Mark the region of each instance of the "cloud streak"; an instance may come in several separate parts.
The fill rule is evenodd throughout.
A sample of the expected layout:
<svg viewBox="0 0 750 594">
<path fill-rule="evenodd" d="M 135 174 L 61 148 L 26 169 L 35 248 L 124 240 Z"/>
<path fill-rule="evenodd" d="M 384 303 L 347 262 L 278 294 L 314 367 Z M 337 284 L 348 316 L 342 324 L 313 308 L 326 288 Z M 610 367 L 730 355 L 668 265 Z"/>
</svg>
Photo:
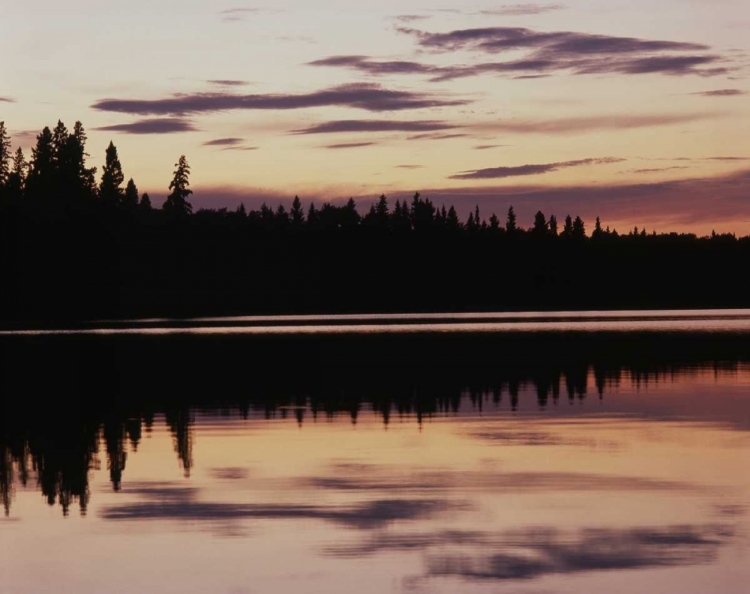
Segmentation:
<svg viewBox="0 0 750 594">
<path fill-rule="evenodd" d="M 399 25 L 397 31 L 415 38 L 422 48 L 435 52 L 456 52 L 462 50 L 494 55 L 510 52 L 526 51 L 526 56 L 510 61 L 440 67 L 413 61 L 380 61 L 364 56 L 334 56 L 310 63 L 316 66 L 330 66 L 353 69 L 373 75 L 399 74 L 428 75 L 434 82 L 487 74 L 507 74 L 516 73 L 522 76 L 535 76 L 563 72 L 580 75 L 593 74 L 649 74 L 714 76 L 731 72 L 723 56 L 710 52 L 711 48 L 703 44 L 662 40 L 651 40 L 564 31 L 543 32 L 517 27 L 494 27 L 463 29 L 440 33 L 431 33 Z"/>
<path fill-rule="evenodd" d="M 253 94 L 207 93 L 177 94 L 166 98 L 150 100 L 144 99 L 103 99 L 95 103 L 90 107 L 102 111 L 142 115 L 163 115 L 182 116 L 190 114 L 209 113 L 236 110 L 291 110 L 334 106 L 355 108 L 375 112 L 392 111 L 464 105 L 469 101 L 454 99 L 441 99 L 427 94 L 386 89 L 379 85 L 358 83 L 339 86 L 305 94 Z"/>
<path fill-rule="evenodd" d="M 527 3 L 519 4 L 509 5 L 495 9 L 485 10 L 479 11 L 479 14 L 489 16 L 532 16 L 565 9 L 567 6 L 560 4 L 540 4 Z"/>
<path fill-rule="evenodd" d="M 717 90 L 693 93 L 691 94 L 706 97 L 731 97 L 742 96 L 747 95 L 747 92 L 742 90 L 736 89 L 721 89 Z"/>
<path fill-rule="evenodd" d="M 450 179 L 500 179 L 523 176 L 540 175 L 556 171 L 567 168 L 583 166 L 609 164 L 618 163 L 624 161 L 624 159 L 614 158 L 601 158 L 597 159 L 589 158 L 590 159 L 577 160 L 545 164 L 528 164 L 519 166 L 487 168 L 464 172 L 450 176 Z"/>
<path fill-rule="evenodd" d="M 153 119 L 141 120 L 129 123 L 112 125 L 95 128 L 95 130 L 102 131 L 118 132 L 134 134 L 164 134 L 188 132 L 197 130 L 190 121 L 178 118 L 164 118 L 162 119 Z"/>
<path fill-rule="evenodd" d="M 203 143 L 203 146 L 222 146 L 237 145 L 243 142 L 243 138 L 230 137 L 228 138 L 221 138 L 208 141 Z"/>
<path fill-rule="evenodd" d="M 251 83 L 245 80 L 223 79 L 214 79 L 206 81 L 207 83 L 218 86 L 231 87 L 245 86 Z"/>
<path fill-rule="evenodd" d="M 386 132 L 423 132 L 447 130 L 457 127 L 447 122 L 430 120 L 422 121 L 378 120 L 336 120 L 313 125 L 306 128 L 295 130 L 291 133 L 297 135 L 316 134 L 349 133 Z"/>
<path fill-rule="evenodd" d="M 560 134 L 581 133 L 605 130 L 622 130 L 690 123 L 718 117 L 723 114 L 713 112 L 677 114 L 679 113 L 650 114 L 604 115 L 580 117 L 562 118 L 551 120 L 514 120 L 495 122 L 489 122 L 478 126 L 483 131 L 523 134 Z"/>
<path fill-rule="evenodd" d="M 0 96 L 0 102 L 11 103 L 16 103 L 16 100 L 12 98 L 8 97 Z"/>
<path fill-rule="evenodd" d="M 336 150 L 337 149 L 345 149 L 358 148 L 377 145 L 377 142 L 354 142 L 352 143 L 344 143 L 332 144 L 324 146 L 323 148 Z"/>
</svg>

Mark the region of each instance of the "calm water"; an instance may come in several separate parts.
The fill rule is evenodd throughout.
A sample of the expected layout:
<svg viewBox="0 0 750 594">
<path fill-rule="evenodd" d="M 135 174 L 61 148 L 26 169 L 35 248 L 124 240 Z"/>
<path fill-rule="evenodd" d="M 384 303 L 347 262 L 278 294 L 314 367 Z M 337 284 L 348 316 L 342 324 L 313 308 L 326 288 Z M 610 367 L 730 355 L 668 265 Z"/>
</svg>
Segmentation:
<svg viewBox="0 0 750 594">
<path fill-rule="evenodd" d="M 109 322 L 64 333 L 7 333 L 0 338 L 0 485 L 6 513 L 0 520 L 0 593 L 180 592 L 260 593 L 505 592 L 516 594 L 604 592 L 623 593 L 747 593 L 750 579 L 750 311 L 482 315 L 344 318 L 239 318 L 230 320 Z"/>
</svg>

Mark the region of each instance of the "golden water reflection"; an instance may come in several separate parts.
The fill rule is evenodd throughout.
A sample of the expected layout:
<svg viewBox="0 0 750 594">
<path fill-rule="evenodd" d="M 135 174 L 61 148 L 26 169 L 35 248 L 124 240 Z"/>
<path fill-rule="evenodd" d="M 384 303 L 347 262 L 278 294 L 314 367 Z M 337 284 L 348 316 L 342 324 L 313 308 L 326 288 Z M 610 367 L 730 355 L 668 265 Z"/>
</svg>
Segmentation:
<svg viewBox="0 0 750 594">
<path fill-rule="evenodd" d="M 748 537 L 750 494 L 750 373 L 743 367 L 722 372 L 714 367 L 689 369 L 655 381 L 628 373 L 596 390 L 554 398 L 541 407 L 536 385 L 520 384 L 515 396 L 467 389 L 455 410 L 416 416 L 412 411 L 385 417 L 365 406 L 354 416 L 345 412 L 314 415 L 308 404 L 267 411 L 209 407 L 154 412 L 150 417 L 106 420 L 87 438 L 35 457 L 40 442 L 4 443 L 3 481 L 7 515 L 0 522 L 0 592 L 321 592 L 448 592 L 575 593 L 582 592 L 745 593 L 750 580 Z M 74 484 L 83 479 L 71 469 L 87 456 L 84 486 Z M 597 384 L 592 369 L 583 386 Z"/>
</svg>

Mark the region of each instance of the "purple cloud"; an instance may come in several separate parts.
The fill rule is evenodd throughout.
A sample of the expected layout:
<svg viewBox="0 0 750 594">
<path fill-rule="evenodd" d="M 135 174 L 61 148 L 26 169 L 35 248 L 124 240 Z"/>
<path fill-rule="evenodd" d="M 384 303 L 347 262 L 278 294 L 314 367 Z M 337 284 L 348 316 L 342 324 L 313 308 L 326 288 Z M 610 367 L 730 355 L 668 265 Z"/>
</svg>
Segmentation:
<svg viewBox="0 0 750 594">
<path fill-rule="evenodd" d="M 687 114 L 656 114 L 610 115 L 564 118 L 553 120 L 514 120 L 483 124 L 479 127 L 484 131 L 524 134 L 561 134 L 580 133 L 603 130 L 620 130 L 689 123 L 720 116 L 716 113 L 689 113 Z"/>
<path fill-rule="evenodd" d="M 413 141 L 416 140 L 447 140 L 451 139 L 468 137 L 470 135 L 463 133 L 441 134 L 426 133 L 424 134 L 420 134 L 407 137 L 407 140 Z"/>
<path fill-rule="evenodd" d="M 347 149 L 364 147 L 376 145 L 378 143 L 372 142 L 356 142 L 354 143 L 346 143 L 332 144 L 324 146 L 323 148 L 330 149 Z"/>
<path fill-rule="evenodd" d="M 300 135 L 309 134 L 346 133 L 365 132 L 415 132 L 449 130 L 457 127 L 444 121 L 428 121 L 370 120 L 339 120 L 318 124 L 302 129 L 295 130 L 291 133 Z"/>
<path fill-rule="evenodd" d="M 479 14 L 489 16 L 528 16 L 541 14 L 554 11 L 563 10 L 567 6 L 560 4 L 539 4 L 528 3 L 524 4 L 518 4 L 510 5 L 494 9 L 479 11 Z"/>
<path fill-rule="evenodd" d="M 692 95 L 697 95 L 707 97 L 727 97 L 742 96 L 747 94 L 747 91 L 736 89 L 722 89 L 716 90 L 702 92 L 692 93 Z"/>
<path fill-rule="evenodd" d="M 214 79 L 206 81 L 207 83 L 218 86 L 232 87 L 243 86 L 250 84 L 250 82 L 245 80 L 223 79 Z"/>
<path fill-rule="evenodd" d="M 464 172 L 450 176 L 450 179 L 500 179 L 523 176 L 539 175 L 557 171 L 561 169 L 582 166 L 608 164 L 623 162 L 625 159 L 613 158 L 604 158 L 594 159 L 587 159 L 545 164 L 530 164 L 518 166 L 488 168 Z"/>
<path fill-rule="evenodd" d="M 104 99 L 93 104 L 92 108 L 104 111 L 143 115 L 184 115 L 198 113 L 207 113 L 231 110 L 288 110 L 329 106 L 339 106 L 356 108 L 376 112 L 463 105 L 469 101 L 440 99 L 429 95 L 405 91 L 388 90 L 378 85 L 357 83 L 339 86 L 310 93 L 296 95 L 282 94 L 257 94 L 239 95 L 224 93 L 209 93 L 177 94 L 167 98 L 151 100 L 127 99 Z"/>
<path fill-rule="evenodd" d="M 133 134 L 162 134 L 177 133 L 195 131 L 196 129 L 190 121 L 178 118 L 165 118 L 161 119 L 140 120 L 131 123 L 106 126 L 95 128 L 96 130 L 101 131 L 121 132 Z"/>
<path fill-rule="evenodd" d="M 17 102 L 16 101 L 15 99 L 8 97 L 6 97 L 0 96 L 0 102 L 13 103 Z"/>
<path fill-rule="evenodd" d="M 203 143 L 203 146 L 220 146 L 237 145 L 244 141 L 242 138 L 229 137 L 231 138 L 221 138 L 208 141 Z"/>
<path fill-rule="evenodd" d="M 645 174 L 649 174 L 653 173 L 669 171 L 674 170 L 683 170 L 691 168 L 687 166 L 670 166 L 672 167 L 656 168 L 652 168 L 636 169 L 630 170 L 623 173 Z"/>
<path fill-rule="evenodd" d="M 399 32 L 413 36 L 422 47 L 439 52 L 466 50 L 494 54 L 512 51 L 528 51 L 527 55 L 515 61 L 440 68 L 411 63 L 411 74 L 430 74 L 436 81 L 491 73 L 502 73 L 526 71 L 532 73 L 567 71 L 576 74 L 639 74 L 658 73 L 670 75 L 696 74 L 706 76 L 725 74 L 731 70 L 723 64 L 722 56 L 704 53 L 711 49 L 704 44 L 659 40 L 654 40 L 570 32 L 540 32 L 524 28 L 496 27 L 465 29 L 441 33 L 431 33 L 405 27 L 396 27 Z M 376 74 L 382 69 L 387 73 L 394 73 L 388 63 L 365 60 L 364 62 L 340 65 Z"/>
</svg>

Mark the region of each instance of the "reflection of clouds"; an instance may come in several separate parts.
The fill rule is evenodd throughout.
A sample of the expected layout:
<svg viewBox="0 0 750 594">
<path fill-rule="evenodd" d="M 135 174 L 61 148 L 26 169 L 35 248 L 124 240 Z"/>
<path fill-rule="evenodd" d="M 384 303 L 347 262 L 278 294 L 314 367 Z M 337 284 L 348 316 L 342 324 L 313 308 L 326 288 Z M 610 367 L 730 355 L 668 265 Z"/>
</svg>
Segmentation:
<svg viewBox="0 0 750 594">
<path fill-rule="evenodd" d="M 219 480 L 242 480 L 247 479 L 249 475 L 249 470 L 242 468 L 214 468 L 209 473 L 212 478 Z"/>
<path fill-rule="evenodd" d="M 493 429 L 485 429 L 470 431 L 469 436 L 477 439 L 500 443 L 504 445 L 515 446 L 554 446 L 594 448 L 599 447 L 615 448 L 616 444 L 610 441 L 604 442 L 594 439 L 565 437 L 541 431 L 491 430 Z"/>
<path fill-rule="evenodd" d="M 655 479 L 641 477 L 569 472 L 513 472 L 479 471 L 425 470 L 407 474 L 388 467 L 357 465 L 334 465 L 329 475 L 304 478 L 297 481 L 300 486 L 340 491 L 381 492 L 423 493 L 441 491 L 470 491 L 516 493 L 548 491 L 552 492 L 569 491 L 674 492 L 695 493 L 704 491 L 707 487 L 685 482 Z"/>
<path fill-rule="evenodd" d="M 103 520 L 126 521 L 148 520 L 201 521 L 224 521 L 250 519 L 314 519 L 331 522 L 358 529 L 371 529 L 380 528 L 393 521 L 406 521 L 431 518 L 444 512 L 468 508 L 467 504 L 438 499 L 380 499 L 335 507 L 303 504 L 205 502 L 197 499 L 197 489 L 174 487 L 158 484 L 153 488 L 143 486 L 126 491 L 145 500 L 132 503 L 105 507 L 100 515 Z"/>
<path fill-rule="evenodd" d="M 716 559 L 719 550 L 734 535 L 731 528 L 719 526 L 674 526 L 675 527 L 627 529 L 586 529 L 571 535 L 552 529 L 530 529 L 505 534 L 494 547 L 496 551 L 484 554 L 451 552 L 430 555 L 427 560 L 427 575 L 431 577 L 456 577 L 471 580 L 504 580 L 533 579 L 552 574 L 564 574 L 623 569 L 637 569 L 681 565 L 694 565 L 712 562 Z"/>
</svg>

